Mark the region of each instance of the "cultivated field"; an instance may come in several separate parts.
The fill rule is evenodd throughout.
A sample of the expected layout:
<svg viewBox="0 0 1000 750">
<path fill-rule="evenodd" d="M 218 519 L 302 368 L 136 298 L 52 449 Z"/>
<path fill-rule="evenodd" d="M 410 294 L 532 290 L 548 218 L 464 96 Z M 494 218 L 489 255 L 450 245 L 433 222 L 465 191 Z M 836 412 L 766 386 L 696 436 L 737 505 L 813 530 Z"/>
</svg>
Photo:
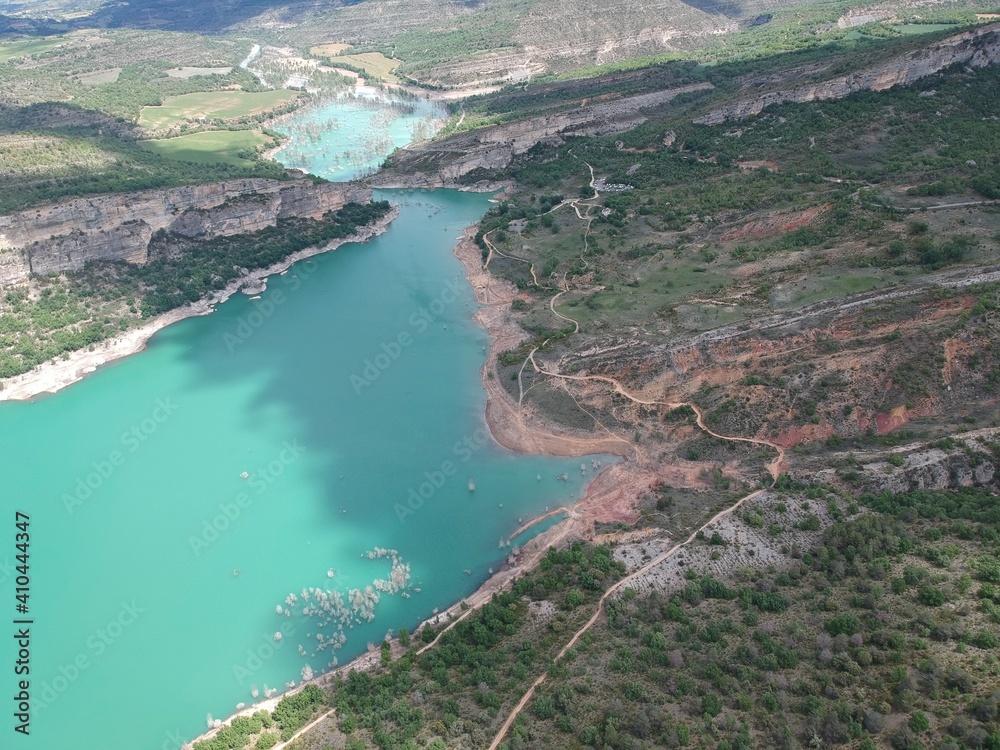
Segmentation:
<svg viewBox="0 0 1000 750">
<path fill-rule="evenodd" d="M 224 163 L 245 166 L 252 163 L 238 156 L 241 151 L 256 149 L 268 139 L 259 131 L 223 131 L 202 132 L 165 139 L 156 139 L 139 142 L 144 149 L 174 160 L 208 164 L 220 164 Z"/>
<path fill-rule="evenodd" d="M 58 37 L 52 38 L 20 41 L 5 45 L 0 46 L 0 62 L 5 62 L 10 59 L 32 55 L 41 53 L 60 46 L 65 43 L 65 39 Z"/>
<path fill-rule="evenodd" d="M 336 56 L 351 48 L 351 44 L 335 43 L 329 43 L 315 46 L 310 49 L 310 54 L 317 56 L 322 56 L 327 57 Z"/>
<path fill-rule="evenodd" d="M 298 92 L 283 90 L 258 92 L 228 91 L 198 92 L 167 98 L 162 106 L 144 107 L 140 113 L 139 124 L 144 127 L 152 129 L 168 129 L 186 120 L 201 118 L 227 120 L 267 112 L 290 102 L 298 96 Z"/>
<path fill-rule="evenodd" d="M 232 70 L 232 66 L 224 67 L 193 67 L 187 66 L 185 67 L 174 68 L 165 71 L 166 75 L 173 78 L 185 79 L 197 76 L 220 75 L 228 75 Z"/>
<path fill-rule="evenodd" d="M 392 73 L 400 66 L 400 61 L 388 58 L 381 53 L 375 52 L 352 55 L 337 55 L 326 57 L 331 65 L 344 65 L 363 70 L 367 73 L 382 79 L 390 83 L 399 83 L 400 79 Z M 313 48 L 312 53 L 317 54 L 325 54 L 317 51 L 343 45 L 324 45 L 323 47 Z"/>
</svg>

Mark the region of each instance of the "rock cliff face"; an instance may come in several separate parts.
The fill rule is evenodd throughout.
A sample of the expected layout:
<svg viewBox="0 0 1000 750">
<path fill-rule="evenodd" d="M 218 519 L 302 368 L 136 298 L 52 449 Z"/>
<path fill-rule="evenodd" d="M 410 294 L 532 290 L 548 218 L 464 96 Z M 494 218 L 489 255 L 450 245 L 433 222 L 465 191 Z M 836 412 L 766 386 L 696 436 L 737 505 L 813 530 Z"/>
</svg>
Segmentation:
<svg viewBox="0 0 1000 750">
<path fill-rule="evenodd" d="M 807 102 L 842 98 L 854 92 L 864 90 L 880 91 L 894 86 L 907 84 L 956 64 L 982 67 L 1000 62 L 1000 24 L 992 24 L 946 38 L 938 43 L 895 58 L 873 67 L 818 83 L 768 92 L 727 105 L 695 120 L 699 124 L 713 125 L 758 115 L 765 107 L 775 104 L 794 102 Z"/>
<path fill-rule="evenodd" d="M 710 83 L 701 83 L 593 104 L 460 134 L 398 151 L 389 158 L 389 168 L 373 177 L 369 182 L 376 185 L 458 186 L 462 177 L 478 169 L 490 171 L 506 168 L 515 157 L 541 142 L 558 142 L 565 135 L 603 135 L 627 131 L 646 121 L 641 111 L 667 103 L 682 93 L 712 88 Z"/>
<path fill-rule="evenodd" d="M 161 230 L 194 239 L 252 233 L 276 224 L 279 219 L 298 217 L 315 219 L 350 202 L 364 202 L 370 198 L 370 191 L 357 185 L 329 184 L 315 185 L 306 179 L 289 182 L 252 178 L 199 185 L 65 200 L 0 217 L 0 286 L 24 283 L 31 273 L 46 273 L 81 269 L 90 260 L 120 260 L 141 264 L 147 260 L 149 243 L 154 233 Z"/>
</svg>

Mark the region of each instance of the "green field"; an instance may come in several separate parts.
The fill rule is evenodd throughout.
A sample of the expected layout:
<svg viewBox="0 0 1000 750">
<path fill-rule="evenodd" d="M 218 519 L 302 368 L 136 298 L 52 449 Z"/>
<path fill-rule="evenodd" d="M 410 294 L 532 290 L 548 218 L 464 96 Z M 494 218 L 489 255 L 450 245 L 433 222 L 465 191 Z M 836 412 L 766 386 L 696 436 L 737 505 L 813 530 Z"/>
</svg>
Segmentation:
<svg viewBox="0 0 1000 750">
<path fill-rule="evenodd" d="M 11 59 L 41 53 L 60 46 L 65 43 L 65 39 L 58 37 L 53 38 L 25 40 L 5 45 L 0 45 L 0 63 L 5 62 Z"/>
<path fill-rule="evenodd" d="M 351 68 L 364 70 L 368 74 L 384 80 L 390 83 L 399 83 L 400 79 L 392 73 L 400 66 L 400 61 L 385 57 L 382 53 L 374 52 L 349 55 L 339 55 L 327 57 L 328 62 L 333 65 L 347 66 Z M 320 51 L 323 48 L 315 48 Z"/>
<path fill-rule="evenodd" d="M 958 27 L 954 24 L 901 24 L 897 25 L 890 25 L 888 28 L 906 35 L 915 35 L 952 30 Z"/>
<path fill-rule="evenodd" d="M 139 125 L 152 129 L 168 129 L 186 120 L 202 118 L 227 120 L 266 112 L 291 102 L 298 96 L 297 92 L 285 90 L 272 90 L 259 92 L 227 91 L 199 92 L 170 97 L 160 106 L 149 106 L 142 109 L 139 119 Z"/>
<path fill-rule="evenodd" d="M 242 166 L 251 165 L 251 161 L 238 156 L 239 152 L 249 149 L 255 149 L 269 139 L 259 131 L 208 131 L 164 139 L 156 139 L 139 142 L 143 148 L 166 158 L 181 161 L 210 164 L 230 164 Z"/>
</svg>

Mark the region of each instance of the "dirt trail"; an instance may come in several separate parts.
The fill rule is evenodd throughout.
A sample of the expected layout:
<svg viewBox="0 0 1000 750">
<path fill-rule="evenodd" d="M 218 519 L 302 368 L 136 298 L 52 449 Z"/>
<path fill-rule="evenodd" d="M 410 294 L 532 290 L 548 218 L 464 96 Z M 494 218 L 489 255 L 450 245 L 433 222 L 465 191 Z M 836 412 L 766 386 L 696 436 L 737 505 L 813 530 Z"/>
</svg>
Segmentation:
<svg viewBox="0 0 1000 750">
<path fill-rule="evenodd" d="M 486 245 L 488 250 L 488 254 L 483 266 L 483 270 L 488 270 L 491 261 L 493 257 L 494 253 L 502 257 L 528 264 L 534 285 L 541 288 L 541 284 L 539 282 L 535 272 L 534 264 L 529 260 L 508 254 L 501 251 L 490 241 L 489 235 L 496 231 L 495 229 L 483 234 L 483 240 Z"/>
<path fill-rule="evenodd" d="M 299 738 L 328 717 L 336 712 L 336 709 L 330 709 L 311 722 L 306 725 L 297 731 L 289 740 L 281 742 L 274 746 L 273 750 L 283 750 L 289 747 Z"/>
<path fill-rule="evenodd" d="M 605 601 L 635 578 L 647 572 L 672 556 L 695 539 L 698 533 L 706 529 L 720 519 L 732 513 L 747 501 L 761 494 L 765 490 L 758 490 L 743 497 L 730 507 L 719 512 L 695 531 L 685 540 L 679 543 L 611 586 L 602 596 L 593 615 L 573 636 L 553 659 L 553 663 L 558 662 L 598 620 L 604 611 Z M 488 750 L 497 750 L 516 718 L 534 694 L 537 687 L 544 683 L 547 677 L 547 672 L 543 672 L 529 688 L 508 716 L 490 745 Z"/>
<path fill-rule="evenodd" d="M 630 393 L 615 379 L 608 376 L 598 375 L 567 375 L 543 369 L 537 363 L 534 357 L 537 348 L 529 354 L 528 358 L 537 372 L 552 377 L 580 381 L 597 381 L 607 383 L 613 386 L 616 392 L 637 404 L 648 406 L 662 406 L 672 409 L 687 407 L 695 412 L 697 425 L 706 433 L 718 439 L 762 445 L 770 447 L 777 451 L 778 455 L 767 467 L 772 479 L 776 481 L 780 473 L 780 469 L 785 457 L 785 449 L 778 444 L 763 438 L 721 435 L 705 425 L 703 411 L 698 405 L 692 402 L 670 402 L 640 399 Z"/>
<path fill-rule="evenodd" d="M 578 333 L 580 329 L 579 322 L 556 311 L 554 306 L 557 299 L 568 291 L 568 289 L 566 289 L 553 296 L 550 300 L 550 309 L 553 314 L 559 318 L 571 322 L 574 326 L 574 333 Z"/>
</svg>

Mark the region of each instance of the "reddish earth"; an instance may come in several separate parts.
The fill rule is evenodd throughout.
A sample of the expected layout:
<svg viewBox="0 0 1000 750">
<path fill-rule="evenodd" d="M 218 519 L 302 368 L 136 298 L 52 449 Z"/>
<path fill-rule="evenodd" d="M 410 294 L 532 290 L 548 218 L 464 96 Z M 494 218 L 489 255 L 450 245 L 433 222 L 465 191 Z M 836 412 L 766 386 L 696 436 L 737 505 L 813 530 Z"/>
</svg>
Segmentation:
<svg viewBox="0 0 1000 750">
<path fill-rule="evenodd" d="M 830 208 L 829 203 L 802 211 L 783 214 L 776 214 L 763 219 L 753 221 L 730 230 L 722 235 L 723 241 L 758 238 L 786 232 L 808 225 Z"/>
<path fill-rule="evenodd" d="M 935 410 L 928 401 L 913 409 L 909 409 L 906 405 L 897 407 L 886 413 L 877 414 L 874 418 L 877 434 L 883 435 L 905 424 L 915 417 L 923 417 L 935 415 Z"/>
<path fill-rule="evenodd" d="M 829 424 L 822 422 L 818 424 L 809 424 L 799 427 L 793 426 L 782 431 L 773 441 L 787 450 L 793 448 L 801 443 L 805 443 L 817 440 L 824 440 L 835 434 L 834 428 Z"/>
<path fill-rule="evenodd" d="M 950 338 L 945 341 L 944 350 L 945 362 L 942 368 L 942 376 L 943 382 L 950 387 L 956 368 L 955 357 L 970 348 L 970 343 L 954 338 Z"/>
</svg>

